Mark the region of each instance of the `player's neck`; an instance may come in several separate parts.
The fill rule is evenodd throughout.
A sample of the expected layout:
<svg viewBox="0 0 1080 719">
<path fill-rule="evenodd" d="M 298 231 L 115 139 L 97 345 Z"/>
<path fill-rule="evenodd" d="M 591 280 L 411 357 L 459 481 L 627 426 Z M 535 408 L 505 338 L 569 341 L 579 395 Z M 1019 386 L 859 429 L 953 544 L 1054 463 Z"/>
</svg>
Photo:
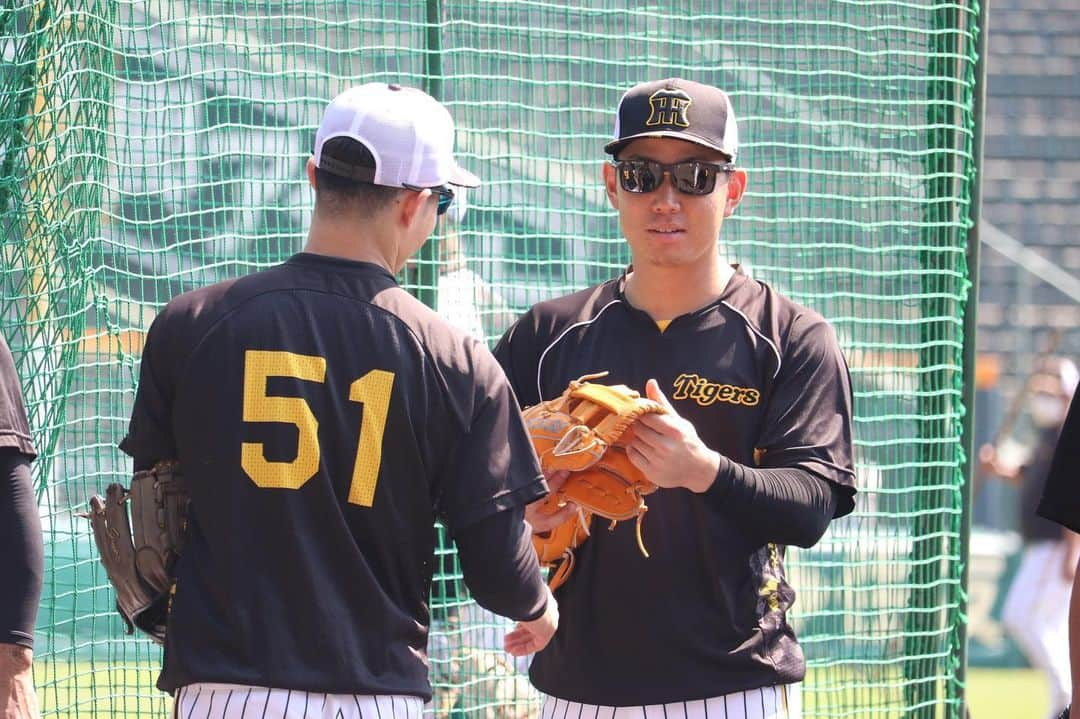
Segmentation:
<svg viewBox="0 0 1080 719">
<path fill-rule="evenodd" d="M 346 216 L 321 215 L 317 212 L 312 215 L 312 221 L 304 251 L 310 253 L 376 264 L 393 273 L 398 243 L 396 238 L 382 230 L 386 223 L 371 220 L 361 221 Z"/>
<path fill-rule="evenodd" d="M 667 267 L 651 265 L 635 266 L 628 276 L 625 289 L 626 297 L 633 306 L 644 311 L 657 320 L 669 320 L 704 307 L 720 297 L 735 271 L 731 266 L 719 260 L 713 266 Z"/>
</svg>

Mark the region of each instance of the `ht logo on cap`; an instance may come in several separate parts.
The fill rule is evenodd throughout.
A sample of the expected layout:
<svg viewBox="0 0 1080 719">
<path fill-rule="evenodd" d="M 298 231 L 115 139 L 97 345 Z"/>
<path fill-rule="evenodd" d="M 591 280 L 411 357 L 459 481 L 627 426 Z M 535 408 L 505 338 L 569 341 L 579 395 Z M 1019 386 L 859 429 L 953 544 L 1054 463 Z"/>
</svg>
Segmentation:
<svg viewBox="0 0 1080 719">
<path fill-rule="evenodd" d="M 675 89 L 661 89 L 649 96 L 650 116 L 646 122 L 646 126 L 669 125 L 667 126 L 689 127 L 687 111 L 692 101 L 691 97 L 683 90 Z"/>
</svg>

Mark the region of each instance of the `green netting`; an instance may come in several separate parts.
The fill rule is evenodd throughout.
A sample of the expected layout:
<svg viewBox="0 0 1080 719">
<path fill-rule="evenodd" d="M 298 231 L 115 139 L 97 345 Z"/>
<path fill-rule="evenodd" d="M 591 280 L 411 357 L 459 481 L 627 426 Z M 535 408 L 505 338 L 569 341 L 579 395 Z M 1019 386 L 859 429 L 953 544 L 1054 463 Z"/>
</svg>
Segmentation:
<svg viewBox="0 0 1080 719">
<path fill-rule="evenodd" d="M 962 707 L 963 577 L 963 464 L 964 310 L 970 282 L 965 253 L 972 190 L 977 4 L 926 1 L 580 2 L 245 0 L 10 0 L 0 12 L 0 220 L 5 230 L 2 317 L 22 377 L 41 458 L 34 467 L 47 538 L 46 586 L 38 622 L 36 678 L 46 716 L 167 716 L 168 705 L 152 685 L 161 655 L 149 642 L 125 636 L 80 512 L 89 493 L 129 476 L 118 449 L 133 397 L 143 334 L 155 312 L 175 293 L 280 261 L 302 246 L 311 199 L 303 171 L 322 106 L 338 91 L 358 81 L 387 80 L 424 87 L 448 103 L 462 130 L 459 149 L 486 183 L 471 195 L 455 253 L 432 243 L 403 281 L 423 298 L 492 340 L 528 304 L 610 277 L 628 257 L 599 180 L 601 153 L 621 91 L 636 81 L 680 74 L 727 88 L 739 114 L 750 193 L 724 233 L 727 250 L 755 274 L 832 319 L 849 358 L 855 387 L 860 499 L 856 515 L 838 522 L 815 549 L 790 553 L 798 599 L 794 617 L 811 667 L 803 698 L 806 717 L 960 715 Z M 432 668 L 438 717 L 516 716 L 536 711 L 535 697 L 497 650 L 503 625 L 470 602 L 449 544 L 433 592 Z"/>
</svg>

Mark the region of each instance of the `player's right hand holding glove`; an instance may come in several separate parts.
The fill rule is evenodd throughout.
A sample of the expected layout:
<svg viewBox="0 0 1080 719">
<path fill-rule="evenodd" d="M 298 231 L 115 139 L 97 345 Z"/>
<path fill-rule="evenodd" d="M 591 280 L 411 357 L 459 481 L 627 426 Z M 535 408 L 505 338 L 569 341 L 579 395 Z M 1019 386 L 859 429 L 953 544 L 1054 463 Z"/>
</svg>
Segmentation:
<svg viewBox="0 0 1080 719">
<path fill-rule="evenodd" d="M 648 379 L 646 386 L 646 396 L 664 408 L 665 412 L 645 414 L 634 424 L 633 436 L 627 445 L 626 451 L 629 461 L 654 484 L 662 488 L 684 488 L 695 493 L 705 493 L 715 480 L 720 464 L 720 455 L 703 443 L 692 423 L 677 413 L 655 379 Z"/>
<path fill-rule="evenodd" d="M 518 622 L 514 630 L 508 633 L 504 640 L 505 651 L 514 656 L 525 656 L 539 651 L 545 648 L 557 630 L 559 619 L 558 605 L 550 589 L 545 586 L 548 596 L 547 602 L 543 614 L 535 620 Z"/>
</svg>

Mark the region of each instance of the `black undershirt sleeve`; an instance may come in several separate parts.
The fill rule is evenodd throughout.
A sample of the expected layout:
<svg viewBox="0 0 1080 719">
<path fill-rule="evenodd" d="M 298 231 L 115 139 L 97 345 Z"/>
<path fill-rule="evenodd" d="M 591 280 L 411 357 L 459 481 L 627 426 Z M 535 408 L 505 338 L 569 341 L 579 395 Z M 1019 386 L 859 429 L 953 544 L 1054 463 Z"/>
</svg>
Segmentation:
<svg viewBox="0 0 1080 719">
<path fill-rule="evenodd" d="M 0 582 L 5 588 L 0 594 L 0 643 L 16 644 L 32 648 L 34 627 L 42 587 L 43 571 L 43 542 L 41 526 L 31 480 L 30 468 L 31 458 L 12 448 L 2 448 L 0 452 Z"/>
<path fill-rule="evenodd" d="M 720 455 L 720 466 L 714 483 L 705 493 L 707 498 L 729 514 L 746 532 L 762 543 L 773 543 L 810 548 L 820 540 L 835 514 L 842 489 L 806 470 L 795 468 L 751 468 Z"/>
<path fill-rule="evenodd" d="M 479 604 L 499 615 L 519 621 L 529 621 L 540 617 L 546 608 L 547 596 L 531 540 L 531 531 L 524 521 L 524 507 L 513 507 L 493 514 L 458 531 L 455 539 L 466 584 Z"/>
</svg>

